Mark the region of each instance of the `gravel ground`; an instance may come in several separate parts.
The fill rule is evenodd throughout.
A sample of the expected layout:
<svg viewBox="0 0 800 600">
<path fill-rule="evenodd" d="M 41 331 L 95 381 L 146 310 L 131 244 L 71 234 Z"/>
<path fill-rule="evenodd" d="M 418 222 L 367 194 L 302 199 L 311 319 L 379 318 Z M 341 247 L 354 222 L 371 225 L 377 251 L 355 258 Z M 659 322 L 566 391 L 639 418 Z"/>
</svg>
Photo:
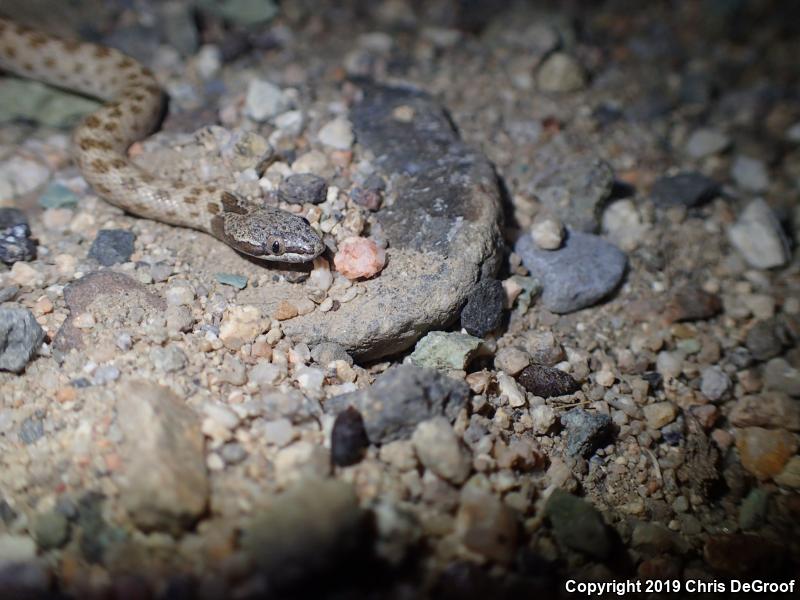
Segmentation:
<svg viewBox="0 0 800 600">
<path fill-rule="evenodd" d="M 336 3 L 198 2 L 91 3 L 33 24 L 115 45 L 150 66 L 171 97 L 161 132 L 130 149 L 131 158 L 156 174 L 224 181 L 248 198 L 273 197 L 283 208 L 304 214 L 325 238 L 330 257 L 298 271 L 265 268 L 205 234 L 128 216 L 92 193 L 69 158 L 69 128 L 96 103 L 9 77 L 0 78 L 0 588 L 15 597 L 347 597 L 418 598 L 566 596 L 565 582 L 679 581 L 681 589 L 640 589 L 629 597 L 713 597 L 734 579 L 786 583 L 800 568 L 800 271 L 796 243 L 800 229 L 800 34 L 797 8 L 777 1 L 656 3 L 641 11 L 617 0 L 598 6 L 402 0 Z M 365 362 L 335 342 L 308 343 L 289 334 L 292 319 L 335 312 L 370 293 L 368 282 L 395 274 L 379 216 L 392 206 L 398 180 L 386 176 L 354 135 L 349 115 L 363 78 L 420 88 L 444 106 L 463 140 L 494 164 L 504 204 L 502 264 L 487 268 L 449 328 L 419 325 L 417 344 L 402 354 Z M 391 113 L 400 124 L 422 117 L 409 105 Z M 394 316 L 405 310 L 401 297 L 374 309 Z"/>
</svg>

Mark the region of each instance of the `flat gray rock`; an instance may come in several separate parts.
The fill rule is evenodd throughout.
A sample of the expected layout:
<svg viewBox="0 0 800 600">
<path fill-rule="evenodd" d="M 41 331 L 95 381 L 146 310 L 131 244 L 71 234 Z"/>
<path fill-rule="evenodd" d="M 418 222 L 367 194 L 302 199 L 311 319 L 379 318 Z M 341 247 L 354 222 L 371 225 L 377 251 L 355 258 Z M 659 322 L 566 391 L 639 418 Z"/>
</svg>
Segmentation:
<svg viewBox="0 0 800 600">
<path fill-rule="evenodd" d="M 519 238 L 515 246 L 515 251 L 520 257 L 533 276 L 540 280 L 543 286 L 542 301 L 545 307 L 552 312 L 561 314 L 573 312 L 592 305 L 609 295 L 619 284 L 626 270 L 627 258 L 625 254 L 612 244 L 597 236 L 578 232 L 570 231 L 562 248 L 556 251 L 541 250 L 536 246 L 529 235 L 524 235 Z"/>
<path fill-rule="evenodd" d="M 287 336 L 313 345 L 325 341 L 337 342 L 358 360 L 372 360 L 404 350 L 412 345 L 427 331 L 443 327 L 454 321 L 477 282 L 494 275 L 499 264 L 502 244 L 500 227 L 501 211 L 496 175 L 485 157 L 462 142 L 441 107 L 427 95 L 414 89 L 363 84 L 364 97 L 351 110 L 350 116 L 358 142 L 388 181 L 385 207 L 376 214 L 388 244 L 386 268 L 374 279 L 359 283 L 365 292 L 329 313 L 315 312 L 283 322 L 282 327 Z M 411 107 L 413 118 L 409 121 L 394 118 L 393 111 L 401 106 Z M 254 291 L 252 301 L 264 303 L 263 292 Z"/>
</svg>

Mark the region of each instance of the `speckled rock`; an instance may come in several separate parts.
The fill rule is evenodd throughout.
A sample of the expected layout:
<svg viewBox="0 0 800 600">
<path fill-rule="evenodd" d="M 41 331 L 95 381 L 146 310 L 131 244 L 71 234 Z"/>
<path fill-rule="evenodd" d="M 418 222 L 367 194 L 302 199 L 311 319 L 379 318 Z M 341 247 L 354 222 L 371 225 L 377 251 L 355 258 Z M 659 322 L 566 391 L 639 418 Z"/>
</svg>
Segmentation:
<svg viewBox="0 0 800 600">
<path fill-rule="evenodd" d="M 461 314 L 461 326 L 471 335 L 481 338 L 490 332 L 498 328 L 502 322 L 506 296 L 502 283 L 494 279 L 486 279 L 478 283 L 468 297 L 467 302 Z"/>
<path fill-rule="evenodd" d="M 383 207 L 375 215 L 389 244 L 387 265 L 378 276 L 359 284 L 365 291 L 333 312 L 316 311 L 285 322 L 282 328 L 288 337 L 314 345 L 322 341 L 332 341 L 340 344 L 357 360 L 370 360 L 401 351 L 413 345 L 424 332 L 449 325 L 463 306 L 476 281 L 493 276 L 499 264 L 501 211 L 495 175 L 486 158 L 463 144 L 442 110 L 429 96 L 412 89 L 363 84 L 364 98 L 354 105 L 349 116 L 360 145 L 376 157 L 374 165 L 381 176 L 395 179 L 392 205 Z M 394 119 L 395 108 L 412 107 L 415 116 L 411 122 Z M 275 291 L 275 297 L 285 297 L 284 292 L 294 293 L 289 285 Z M 252 295 L 265 303 L 263 289 Z"/>
<path fill-rule="evenodd" d="M 103 266 L 110 266 L 115 264 L 127 262 L 134 250 L 134 246 L 135 236 L 133 232 L 119 229 L 107 230 L 103 229 L 98 232 L 89 250 L 88 256 L 96 260 Z"/>
<path fill-rule="evenodd" d="M 607 558 L 611 550 L 611 541 L 605 524 L 601 516 L 593 506 L 584 500 L 559 489 L 552 492 L 545 505 L 545 515 L 552 524 L 554 536 L 559 543 L 567 548 L 588 554 L 593 557 L 601 560 Z"/>
<path fill-rule="evenodd" d="M 125 439 L 120 450 L 123 469 L 120 480 L 123 490 L 120 501 L 137 527 L 145 531 L 159 530 L 178 533 L 195 522 L 206 509 L 210 490 L 205 461 L 204 441 L 199 418 L 185 402 L 165 387 L 140 380 L 133 380 L 120 385 L 116 394 L 116 406 L 119 426 Z"/>
<path fill-rule="evenodd" d="M 13 208 L 0 208 L 0 262 L 10 265 L 20 261 L 30 261 L 36 258 L 37 243 L 31 236 L 30 228 L 24 215 L 20 210 Z"/>
<path fill-rule="evenodd" d="M 611 193 L 615 175 L 607 162 L 597 158 L 581 158 L 563 160 L 541 173 L 535 174 L 531 190 L 541 202 L 548 213 L 556 216 L 569 229 L 580 232 L 593 233 L 598 231 L 603 207 Z"/>
<path fill-rule="evenodd" d="M 608 415 L 588 411 L 578 408 L 574 408 L 561 415 L 561 422 L 565 429 L 567 444 L 567 454 L 574 456 L 581 456 L 588 459 L 597 449 L 609 442 L 612 431 L 612 420 Z"/>
<path fill-rule="evenodd" d="M 381 444 L 395 440 L 409 437 L 419 422 L 442 415 L 452 422 L 469 397 L 469 389 L 465 382 L 452 379 L 433 370 L 407 365 L 401 365 L 387 371 L 376 379 L 372 386 L 366 389 L 333 397 L 325 403 L 325 409 L 337 413 L 352 405 L 362 414 L 370 442 Z"/>
<path fill-rule="evenodd" d="M 28 363 L 41 346 L 44 339 L 44 332 L 33 314 L 26 308 L 0 308 L 0 370 L 9 371 L 19 373 L 23 371 Z"/>
<path fill-rule="evenodd" d="M 570 374 L 555 368 L 534 364 L 525 368 L 519 373 L 518 378 L 519 383 L 523 385 L 527 391 L 544 398 L 567 395 L 575 392 L 581 387 Z"/>
<path fill-rule="evenodd" d="M 599 237 L 574 231 L 570 231 L 562 248 L 554 251 L 541 250 L 535 246 L 530 236 L 524 235 L 519 238 L 515 246 L 515 250 L 533 276 L 540 280 L 543 286 L 542 301 L 545 307 L 552 312 L 561 314 L 573 312 L 592 305 L 606 297 L 617 287 L 625 273 L 627 262 L 627 256 L 613 245 Z"/>
<path fill-rule="evenodd" d="M 409 357 L 411 362 L 417 366 L 433 368 L 442 370 L 453 369 L 465 369 L 481 345 L 481 340 L 473 336 L 457 332 L 451 332 L 433 331 L 417 342 L 413 353 Z"/>
<path fill-rule="evenodd" d="M 278 194 L 280 199 L 288 203 L 297 204 L 309 203 L 314 204 L 319 204 L 325 201 L 328 187 L 325 179 L 317 175 L 309 173 L 292 174 L 282 182 L 278 190 Z"/>
</svg>

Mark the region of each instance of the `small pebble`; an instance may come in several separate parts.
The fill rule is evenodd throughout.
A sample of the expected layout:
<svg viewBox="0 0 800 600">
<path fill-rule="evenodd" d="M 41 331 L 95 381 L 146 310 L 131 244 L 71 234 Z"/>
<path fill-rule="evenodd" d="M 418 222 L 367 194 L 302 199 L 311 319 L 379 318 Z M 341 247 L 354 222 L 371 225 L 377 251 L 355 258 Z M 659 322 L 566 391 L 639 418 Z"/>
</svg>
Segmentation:
<svg viewBox="0 0 800 600">
<path fill-rule="evenodd" d="M 331 458 L 334 465 L 342 467 L 358 463 L 362 458 L 369 444 L 362 416 L 355 408 L 349 407 L 337 415 L 331 433 Z"/>
<path fill-rule="evenodd" d="M 354 142 L 354 136 L 351 123 L 347 119 L 341 118 L 337 118 L 324 125 L 320 130 L 318 136 L 321 143 L 332 148 L 340 150 L 349 150 L 352 146 Z"/>
<path fill-rule="evenodd" d="M 371 278 L 382 270 L 386 262 L 386 252 L 373 239 L 357 237 L 350 237 L 341 242 L 338 251 L 334 257 L 335 269 L 348 279 Z"/>
<path fill-rule="evenodd" d="M 477 283 L 467 298 L 467 302 L 461 313 L 461 326 L 471 335 L 478 337 L 483 337 L 500 326 L 502 322 L 504 312 L 505 292 L 501 282 L 494 279 L 484 279 Z"/>
<path fill-rule="evenodd" d="M 553 216 L 544 216 L 546 217 L 537 218 L 532 225 L 530 234 L 535 244 L 540 248 L 546 250 L 555 250 L 561 247 L 565 236 L 564 226 L 559 219 Z"/>
<path fill-rule="evenodd" d="M 110 266 L 116 264 L 128 262 L 134 250 L 135 235 L 132 231 L 117 229 L 101 229 L 97 234 L 89 250 L 88 257 L 94 259 L 103 266 Z"/>
<path fill-rule="evenodd" d="M 281 200 L 291 204 L 301 204 L 305 203 L 318 204 L 326 201 L 328 186 L 326 180 L 323 178 L 311 173 L 300 173 L 291 175 L 282 182 L 278 190 L 278 195 Z"/>
<path fill-rule="evenodd" d="M 537 82 L 540 89 L 545 92 L 553 92 L 562 93 L 573 92 L 583 89 L 586 84 L 586 78 L 583 69 L 576 59 L 569 55 L 562 52 L 554 52 L 541 65 L 537 74 Z"/>
<path fill-rule="evenodd" d="M 444 479 L 456 484 L 463 483 L 470 474 L 472 463 L 469 453 L 458 438 L 446 418 L 438 417 L 420 423 L 414 431 L 411 440 L 418 457 L 423 465 Z"/>
<path fill-rule="evenodd" d="M 268 81 L 257 79 L 251 79 L 248 86 L 245 101 L 245 114 L 252 119 L 256 121 L 262 122 L 272 118 L 288 110 L 289 104 L 283 92 L 279 87 Z"/>
<path fill-rule="evenodd" d="M 687 141 L 686 150 L 690 157 L 698 159 L 722 152 L 730 146 L 731 142 L 730 138 L 724 134 L 714 129 L 698 129 L 692 133 Z"/>
<path fill-rule="evenodd" d="M 769 175 L 766 166 L 761 160 L 745 156 L 737 156 L 734 160 L 731 169 L 731 175 L 738 186 L 744 189 L 752 192 L 759 193 L 766 191 L 770 182 Z"/>
<path fill-rule="evenodd" d="M 783 266 L 790 260 L 791 256 L 789 243 L 776 216 L 768 204 L 763 199 L 757 199 L 749 203 L 739 217 L 735 224 L 728 228 L 728 236 L 731 243 L 742 255 L 750 266 L 755 268 L 766 269 Z"/>
<path fill-rule="evenodd" d="M 704 369 L 702 373 L 701 384 L 701 393 L 707 398 L 713 402 L 720 400 L 727 394 L 732 385 L 730 377 L 720 368 L 715 366 Z"/>
<path fill-rule="evenodd" d="M 0 371 L 10 371 L 16 373 L 21 373 L 43 343 L 45 334 L 35 317 L 29 310 L 22 308 L 0 308 Z"/>
<path fill-rule="evenodd" d="M 558 369 L 542 365 L 532 364 L 521 371 L 518 376 L 519 383 L 528 391 L 539 397 L 546 398 L 572 394 L 579 390 L 580 386 L 571 375 Z"/>
<path fill-rule="evenodd" d="M 567 444 L 567 453 L 572 456 L 581 456 L 588 459 L 599 448 L 607 444 L 612 431 L 612 419 L 607 415 L 578 408 L 574 408 L 562 414 L 560 420 L 565 429 Z"/>
<path fill-rule="evenodd" d="M 664 176 L 655 181 L 651 190 L 651 196 L 655 204 L 663 208 L 674 206 L 684 206 L 688 208 L 693 208 L 706 203 L 718 194 L 720 185 L 712 179 L 698 172 L 688 171 L 669 176 Z"/>
<path fill-rule="evenodd" d="M 221 272 L 219 272 L 214 274 L 215 279 L 221 284 L 231 286 L 241 290 L 247 286 L 248 282 L 248 278 L 245 276 Z"/>
</svg>

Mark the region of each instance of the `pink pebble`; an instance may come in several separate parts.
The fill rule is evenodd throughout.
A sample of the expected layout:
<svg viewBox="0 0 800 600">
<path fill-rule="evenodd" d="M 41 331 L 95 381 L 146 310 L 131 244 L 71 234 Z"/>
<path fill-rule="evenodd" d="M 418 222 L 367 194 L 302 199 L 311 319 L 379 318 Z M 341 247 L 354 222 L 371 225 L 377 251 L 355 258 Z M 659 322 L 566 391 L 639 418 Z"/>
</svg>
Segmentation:
<svg viewBox="0 0 800 600">
<path fill-rule="evenodd" d="M 385 250 L 377 245 L 375 241 L 369 238 L 351 237 L 340 243 L 339 249 L 334 258 L 334 265 L 337 271 L 350 280 L 372 277 L 383 269 L 386 259 Z"/>
</svg>

